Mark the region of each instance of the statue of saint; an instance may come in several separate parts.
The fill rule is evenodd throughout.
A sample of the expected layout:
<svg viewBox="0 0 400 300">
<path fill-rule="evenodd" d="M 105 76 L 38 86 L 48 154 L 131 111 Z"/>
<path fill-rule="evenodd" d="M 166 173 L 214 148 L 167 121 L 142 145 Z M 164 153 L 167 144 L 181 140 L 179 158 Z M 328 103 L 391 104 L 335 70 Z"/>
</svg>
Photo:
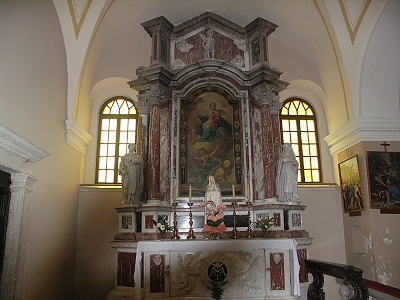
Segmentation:
<svg viewBox="0 0 400 300">
<path fill-rule="evenodd" d="M 208 29 L 210 30 L 207 30 L 206 35 L 200 33 L 200 36 L 202 40 L 202 45 L 203 49 L 204 59 L 213 58 L 214 58 L 214 52 L 215 40 L 213 37 L 214 32 L 212 29 Z"/>
<path fill-rule="evenodd" d="M 278 201 L 281 202 L 299 202 L 298 189 L 298 162 L 295 154 L 290 143 L 284 143 L 282 146 L 282 151 L 279 156 L 276 181 L 276 186 Z"/>
<path fill-rule="evenodd" d="M 135 152 L 136 148 L 136 144 L 129 144 L 128 146 L 129 152 L 122 157 L 119 167 L 119 173 L 122 178 L 122 184 L 124 199 L 124 204 L 131 205 L 139 205 L 140 201 L 140 197 L 142 193 L 143 189 L 144 180 L 143 179 L 143 160 L 141 156 Z"/>
</svg>

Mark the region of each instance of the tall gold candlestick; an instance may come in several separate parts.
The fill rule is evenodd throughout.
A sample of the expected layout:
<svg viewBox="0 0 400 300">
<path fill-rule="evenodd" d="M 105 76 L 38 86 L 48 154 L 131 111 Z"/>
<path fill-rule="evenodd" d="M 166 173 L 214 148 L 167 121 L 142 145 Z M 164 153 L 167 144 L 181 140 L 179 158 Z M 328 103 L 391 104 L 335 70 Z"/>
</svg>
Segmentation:
<svg viewBox="0 0 400 300">
<path fill-rule="evenodd" d="M 234 239 L 235 239 L 239 238 L 237 234 L 236 221 L 236 208 L 237 204 L 234 200 L 232 203 L 233 209 L 233 229 L 231 238 Z"/>
<path fill-rule="evenodd" d="M 177 240 L 181 238 L 180 237 L 178 234 L 177 222 L 177 218 L 176 209 L 177 203 L 175 200 L 173 204 L 174 208 L 174 219 L 173 223 L 174 227 L 173 232 L 171 239 Z M 174 190 L 175 192 L 175 188 L 174 186 Z"/>
<path fill-rule="evenodd" d="M 248 201 L 246 203 L 248 207 L 248 226 L 247 233 L 246 237 L 249 238 L 251 238 L 252 231 L 251 228 L 251 213 L 250 211 L 251 203 L 252 202 Z"/>
<path fill-rule="evenodd" d="M 189 224 L 190 226 L 189 233 L 187 237 L 187 239 L 196 239 L 196 236 L 194 235 L 193 226 L 192 209 L 192 207 L 193 203 L 189 202 L 191 203 L 188 203 L 189 207 Z"/>
</svg>

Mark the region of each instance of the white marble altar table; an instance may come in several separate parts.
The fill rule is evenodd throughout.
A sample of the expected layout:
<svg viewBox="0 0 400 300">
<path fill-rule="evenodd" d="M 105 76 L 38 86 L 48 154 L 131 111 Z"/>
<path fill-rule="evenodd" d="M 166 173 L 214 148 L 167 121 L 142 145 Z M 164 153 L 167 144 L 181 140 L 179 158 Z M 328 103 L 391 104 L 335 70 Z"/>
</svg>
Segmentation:
<svg viewBox="0 0 400 300">
<path fill-rule="evenodd" d="M 267 250 L 288 250 L 289 254 L 290 270 L 291 294 L 295 296 L 300 296 L 299 272 L 300 268 L 296 249 L 297 243 L 294 239 L 242 239 L 220 240 L 208 240 L 201 239 L 197 240 L 174 240 L 152 241 L 139 241 L 137 245 L 137 251 L 135 267 L 135 295 L 136 299 L 141 299 L 141 263 L 142 253 L 150 252 L 154 253 L 158 251 L 163 252 L 173 252 L 208 251 L 223 251 L 227 252 L 238 251 Z"/>
</svg>

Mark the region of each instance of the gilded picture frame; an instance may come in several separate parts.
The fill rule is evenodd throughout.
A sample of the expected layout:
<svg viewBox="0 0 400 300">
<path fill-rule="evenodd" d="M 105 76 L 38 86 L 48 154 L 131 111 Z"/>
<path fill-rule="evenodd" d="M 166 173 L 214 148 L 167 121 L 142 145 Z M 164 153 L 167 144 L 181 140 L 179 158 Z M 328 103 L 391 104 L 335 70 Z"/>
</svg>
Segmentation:
<svg viewBox="0 0 400 300">
<path fill-rule="evenodd" d="M 179 172 L 180 187 L 179 191 L 180 195 L 185 195 L 191 185 L 193 196 L 200 196 L 205 191 L 208 181 L 208 176 L 212 175 L 220 187 L 222 195 L 231 195 L 233 184 L 237 195 L 243 195 L 243 178 L 242 137 L 240 102 L 228 92 L 221 88 L 207 85 L 197 89 L 181 101 L 180 119 Z"/>
<path fill-rule="evenodd" d="M 366 208 L 360 169 L 359 164 L 358 155 L 353 155 L 355 156 L 350 157 L 343 161 L 338 164 L 340 181 L 340 185 L 342 202 L 343 212 L 345 213 L 349 212 L 362 211 Z"/>
</svg>

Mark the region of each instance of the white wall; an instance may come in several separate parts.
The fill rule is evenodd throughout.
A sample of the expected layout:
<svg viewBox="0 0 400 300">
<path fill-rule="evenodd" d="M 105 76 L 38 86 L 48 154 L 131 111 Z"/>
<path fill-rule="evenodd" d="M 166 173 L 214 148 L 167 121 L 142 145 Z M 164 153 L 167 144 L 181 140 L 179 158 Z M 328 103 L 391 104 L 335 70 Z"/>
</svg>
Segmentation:
<svg viewBox="0 0 400 300">
<path fill-rule="evenodd" d="M 28 214 L 28 233 L 26 244 L 25 264 L 23 274 L 22 299 L 26 300 L 47 299 L 68 300 L 72 298 L 74 270 L 79 174 L 81 156 L 77 151 L 67 144 L 65 139 L 66 97 L 67 80 L 65 51 L 60 27 L 52 0 L 42 1 L 0 1 L 0 63 L 0 122 L 19 135 L 26 138 L 49 153 L 48 157 L 33 165 L 32 172 L 38 178 L 32 187 L 33 192 L 30 196 L 30 206 Z"/>
</svg>

